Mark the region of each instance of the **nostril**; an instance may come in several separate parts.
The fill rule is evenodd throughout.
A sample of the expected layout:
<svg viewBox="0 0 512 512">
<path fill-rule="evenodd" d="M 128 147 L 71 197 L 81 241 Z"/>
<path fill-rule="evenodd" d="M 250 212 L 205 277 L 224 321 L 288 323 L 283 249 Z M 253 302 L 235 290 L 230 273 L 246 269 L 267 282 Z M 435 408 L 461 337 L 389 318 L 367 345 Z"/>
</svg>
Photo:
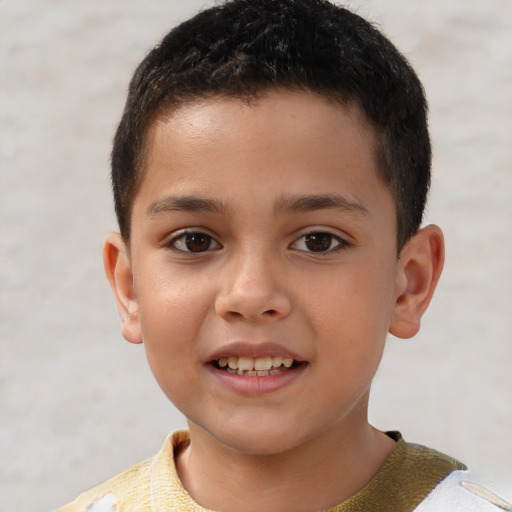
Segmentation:
<svg viewBox="0 0 512 512">
<path fill-rule="evenodd" d="M 285 317 L 289 314 L 291 306 L 289 299 L 283 293 L 268 294 L 266 295 L 245 289 L 241 289 L 220 294 L 215 301 L 215 310 L 217 315 L 226 320 L 237 321 L 243 318 L 252 321 L 257 321 L 257 319 L 269 321 L 274 321 Z"/>
</svg>

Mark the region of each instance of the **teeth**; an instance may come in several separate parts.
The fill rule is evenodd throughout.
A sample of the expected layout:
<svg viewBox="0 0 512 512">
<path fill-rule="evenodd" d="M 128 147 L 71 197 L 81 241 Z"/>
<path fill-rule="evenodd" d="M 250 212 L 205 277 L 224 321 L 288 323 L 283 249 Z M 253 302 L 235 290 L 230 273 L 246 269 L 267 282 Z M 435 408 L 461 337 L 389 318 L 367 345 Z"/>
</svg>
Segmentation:
<svg viewBox="0 0 512 512">
<path fill-rule="evenodd" d="M 258 358 L 254 360 L 254 369 L 260 371 L 266 370 L 270 370 L 271 369 L 273 365 L 273 361 L 271 357 L 265 357 L 263 358 Z"/>
<path fill-rule="evenodd" d="M 283 362 L 283 358 L 278 356 L 272 358 L 272 366 L 277 367 L 281 366 Z"/>
<path fill-rule="evenodd" d="M 224 369 L 231 373 L 243 375 L 258 376 L 263 376 L 274 375 L 280 373 L 286 369 L 290 368 L 293 364 L 293 359 L 279 356 L 271 357 L 252 358 L 244 356 L 238 357 L 234 356 L 219 358 L 217 362 L 219 367 Z"/>
<path fill-rule="evenodd" d="M 239 357 L 238 360 L 238 369 L 243 371 L 244 370 L 249 371 L 254 369 L 254 361 L 252 358 L 248 357 Z"/>
</svg>

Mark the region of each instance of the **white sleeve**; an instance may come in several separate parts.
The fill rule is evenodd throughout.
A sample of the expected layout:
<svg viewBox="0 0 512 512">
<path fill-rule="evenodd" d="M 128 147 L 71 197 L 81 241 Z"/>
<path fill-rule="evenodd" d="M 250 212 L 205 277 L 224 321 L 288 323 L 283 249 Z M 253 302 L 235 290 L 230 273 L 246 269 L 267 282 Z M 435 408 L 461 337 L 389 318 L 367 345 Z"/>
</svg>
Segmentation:
<svg viewBox="0 0 512 512">
<path fill-rule="evenodd" d="M 499 491 L 489 485 L 481 478 L 470 471 L 455 471 L 438 484 L 422 503 L 415 510 L 415 512 L 497 512 L 508 511 L 512 512 L 512 488 L 507 491 L 500 489 Z"/>
<path fill-rule="evenodd" d="M 115 507 L 116 499 L 113 494 L 109 494 L 97 500 L 88 507 L 85 512 L 115 512 Z"/>
</svg>

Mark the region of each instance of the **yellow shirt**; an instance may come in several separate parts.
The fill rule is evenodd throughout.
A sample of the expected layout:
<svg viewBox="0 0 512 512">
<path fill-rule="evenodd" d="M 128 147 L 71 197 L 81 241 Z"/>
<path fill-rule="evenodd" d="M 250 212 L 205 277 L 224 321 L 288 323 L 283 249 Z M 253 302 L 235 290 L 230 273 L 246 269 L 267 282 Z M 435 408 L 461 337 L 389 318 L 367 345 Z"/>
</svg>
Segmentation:
<svg viewBox="0 0 512 512">
<path fill-rule="evenodd" d="M 174 461 L 174 454 L 189 441 L 189 431 L 183 430 L 173 433 L 168 437 L 159 453 L 152 458 L 140 463 L 80 496 L 73 502 L 61 508 L 56 512 L 147 512 L 152 511 L 209 512 L 194 501 L 183 487 L 178 477 Z M 328 512 L 412 512 L 438 484 L 454 471 L 466 469 L 464 465 L 452 458 L 420 445 L 406 443 L 398 432 L 393 432 L 388 434 L 396 441 L 396 445 L 375 477 L 360 491 L 344 502 L 332 508 Z"/>
</svg>

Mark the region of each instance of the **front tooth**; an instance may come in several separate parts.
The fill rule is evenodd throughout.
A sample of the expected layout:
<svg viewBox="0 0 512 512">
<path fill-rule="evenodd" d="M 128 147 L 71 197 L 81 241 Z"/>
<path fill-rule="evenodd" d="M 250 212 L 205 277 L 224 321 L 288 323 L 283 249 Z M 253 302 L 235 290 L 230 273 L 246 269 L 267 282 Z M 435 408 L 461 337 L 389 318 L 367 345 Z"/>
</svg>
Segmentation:
<svg viewBox="0 0 512 512">
<path fill-rule="evenodd" d="M 254 369 L 254 362 L 253 358 L 249 357 L 239 357 L 238 360 L 238 369 L 243 370 L 249 371 Z"/>
<path fill-rule="evenodd" d="M 293 359 L 291 358 L 283 358 L 283 364 L 286 368 L 290 368 L 291 367 L 293 363 Z"/>
<path fill-rule="evenodd" d="M 283 358 L 279 356 L 275 356 L 277 357 L 272 357 L 272 366 L 276 368 L 279 368 L 283 363 Z"/>
<path fill-rule="evenodd" d="M 273 363 L 273 361 L 271 357 L 261 357 L 263 358 L 258 358 L 254 360 L 254 369 L 258 371 L 268 370 L 272 367 Z"/>
<path fill-rule="evenodd" d="M 229 368 L 236 370 L 239 366 L 239 358 L 237 357 L 231 356 L 227 358 L 227 360 Z"/>
</svg>

